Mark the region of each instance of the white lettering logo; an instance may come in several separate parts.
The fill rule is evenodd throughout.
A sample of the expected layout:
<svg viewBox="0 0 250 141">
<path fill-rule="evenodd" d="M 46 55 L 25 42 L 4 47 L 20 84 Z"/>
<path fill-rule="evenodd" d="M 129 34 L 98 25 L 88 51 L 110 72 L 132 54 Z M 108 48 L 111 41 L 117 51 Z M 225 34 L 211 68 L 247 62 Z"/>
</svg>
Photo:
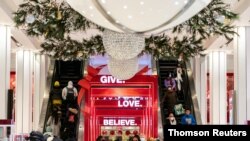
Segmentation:
<svg viewBox="0 0 250 141">
<path fill-rule="evenodd" d="M 139 100 L 125 100 L 123 101 L 118 101 L 118 107 L 142 107 L 142 105 L 141 105 Z"/>
<path fill-rule="evenodd" d="M 126 126 L 138 125 L 134 122 L 136 121 L 133 119 L 128 120 L 124 119 L 117 119 L 119 120 L 111 119 L 104 119 L 103 122 L 104 125 L 111 125 L 109 126 L 118 125 L 125 126 L 128 125 Z"/>
<path fill-rule="evenodd" d="M 122 81 L 113 77 L 114 76 L 101 76 L 100 78 L 100 82 L 103 83 L 125 83 L 125 81 Z"/>
</svg>

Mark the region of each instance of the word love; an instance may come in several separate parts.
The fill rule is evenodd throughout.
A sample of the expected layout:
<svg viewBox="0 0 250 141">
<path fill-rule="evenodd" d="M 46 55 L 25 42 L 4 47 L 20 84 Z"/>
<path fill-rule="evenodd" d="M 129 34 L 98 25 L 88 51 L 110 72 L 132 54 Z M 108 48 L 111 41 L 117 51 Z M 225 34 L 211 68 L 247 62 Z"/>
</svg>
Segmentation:
<svg viewBox="0 0 250 141">
<path fill-rule="evenodd" d="M 138 125 L 136 124 L 134 119 L 128 119 L 130 120 L 124 119 L 116 119 L 118 120 L 112 119 L 104 119 L 103 122 L 104 125 L 114 126 L 115 125 L 127 126 Z"/>
<path fill-rule="evenodd" d="M 112 76 L 101 76 L 100 78 L 100 82 L 105 84 L 108 83 L 125 83 L 125 81 L 120 80 Z"/>
<path fill-rule="evenodd" d="M 124 100 L 122 101 L 118 101 L 118 107 L 142 107 L 142 105 L 141 105 L 139 100 Z"/>
</svg>

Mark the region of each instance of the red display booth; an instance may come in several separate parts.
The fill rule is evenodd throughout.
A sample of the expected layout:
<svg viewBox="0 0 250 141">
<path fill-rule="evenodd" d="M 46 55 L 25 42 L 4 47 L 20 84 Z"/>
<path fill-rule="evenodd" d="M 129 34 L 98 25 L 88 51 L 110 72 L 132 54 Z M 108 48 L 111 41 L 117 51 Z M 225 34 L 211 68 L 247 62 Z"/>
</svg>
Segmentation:
<svg viewBox="0 0 250 141">
<path fill-rule="evenodd" d="M 118 80 L 112 76 L 104 75 L 103 76 L 97 75 L 91 80 L 90 84 L 90 88 L 87 94 L 85 94 L 84 122 L 84 141 L 94 141 L 100 135 L 107 136 L 105 137 L 113 140 L 116 138 L 122 138 L 122 140 L 127 140 L 131 136 L 137 134 L 146 138 L 151 137 L 158 137 L 158 118 L 157 114 L 158 102 L 158 89 L 157 76 L 140 75 L 136 76 L 129 80 L 123 81 Z"/>
</svg>

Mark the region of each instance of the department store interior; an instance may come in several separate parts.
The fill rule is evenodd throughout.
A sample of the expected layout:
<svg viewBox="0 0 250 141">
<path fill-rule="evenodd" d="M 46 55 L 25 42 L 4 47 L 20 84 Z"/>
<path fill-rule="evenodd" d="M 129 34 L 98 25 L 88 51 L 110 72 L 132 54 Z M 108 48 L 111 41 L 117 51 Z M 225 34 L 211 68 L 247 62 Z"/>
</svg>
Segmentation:
<svg viewBox="0 0 250 141">
<path fill-rule="evenodd" d="M 250 73 L 250 42 L 250 0 L 165 0 L 159 1 L 137 0 L 0 0 L 0 7 L 0 117 L 0 140 L 13 141 L 32 140 L 93 141 L 167 141 L 165 132 L 171 125 L 250 125 Z"/>
</svg>

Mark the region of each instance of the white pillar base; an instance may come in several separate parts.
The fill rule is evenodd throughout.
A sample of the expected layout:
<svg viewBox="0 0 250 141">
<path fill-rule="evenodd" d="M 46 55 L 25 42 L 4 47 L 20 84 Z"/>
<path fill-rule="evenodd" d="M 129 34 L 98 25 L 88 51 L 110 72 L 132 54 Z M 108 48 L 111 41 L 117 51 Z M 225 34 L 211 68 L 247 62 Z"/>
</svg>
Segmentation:
<svg viewBox="0 0 250 141">
<path fill-rule="evenodd" d="M 0 25 L 0 65 L 1 63 L 0 72 L 0 101 L 1 105 L 0 112 L 0 119 L 7 119 L 7 98 L 8 90 L 10 87 L 10 55 L 11 41 L 10 27 Z"/>
<path fill-rule="evenodd" d="M 207 97 L 206 93 L 207 89 L 207 57 L 198 56 L 194 58 L 194 73 L 195 85 L 197 96 L 198 101 L 199 105 L 199 109 L 201 114 L 202 124 L 206 124 L 207 122 Z"/>
<path fill-rule="evenodd" d="M 210 80 L 210 123 L 213 124 L 227 124 L 227 104 L 226 85 L 226 70 L 227 66 L 226 59 L 226 53 L 222 51 L 211 51 L 213 52 L 209 53 L 209 70 L 210 76 L 209 74 Z"/>
<path fill-rule="evenodd" d="M 234 62 L 235 60 L 234 66 L 235 70 L 234 81 L 235 94 L 236 94 L 235 98 L 236 98 L 235 102 L 236 102 L 234 107 L 236 108 L 235 110 L 236 114 L 235 118 L 235 124 L 246 124 L 248 119 L 249 121 L 250 119 L 250 55 L 249 57 L 250 51 L 250 40 L 249 42 L 250 34 L 250 27 L 238 27 L 237 26 L 236 31 L 239 35 L 240 36 L 235 36 L 234 41 Z"/>
<path fill-rule="evenodd" d="M 32 103 L 32 99 L 33 71 L 33 52 L 29 51 L 20 50 L 16 52 L 16 63 L 17 61 L 16 74 L 17 77 L 16 82 L 16 115 L 15 113 L 16 119 L 15 123 L 16 125 L 16 134 L 29 134 L 32 129 L 32 107 L 33 107 Z"/>
<path fill-rule="evenodd" d="M 33 116 L 34 120 L 33 124 L 33 128 L 34 130 L 38 130 L 39 129 L 38 125 L 39 126 L 40 113 L 41 113 L 43 98 L 45 90 L 46 79 L 47 69 L 46 70 L 47 66 L 46 56 L 38 54 L 36 54 L 34 58 L 34 99 L 33 110 L 34 108 Z"/>
</svg>

